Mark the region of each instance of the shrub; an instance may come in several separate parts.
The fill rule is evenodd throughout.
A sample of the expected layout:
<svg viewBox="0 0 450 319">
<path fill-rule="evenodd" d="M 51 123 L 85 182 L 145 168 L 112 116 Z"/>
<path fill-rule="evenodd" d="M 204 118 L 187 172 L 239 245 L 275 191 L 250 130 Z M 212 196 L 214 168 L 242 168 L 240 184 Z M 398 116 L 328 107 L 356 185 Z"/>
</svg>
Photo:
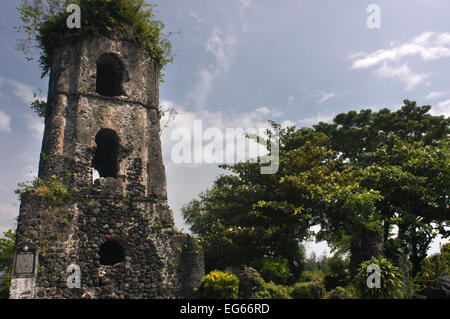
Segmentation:
<svg viewBox="0 0 450 319">
<path fill-rule="evenodd" d="M 325 275 L 322 271 L 318 270 L 308 271 L 304 271 L 301 276 L 301 281 L 304 282 L 316 282 L 322 284 L 324 283 Z"/>
<path fill-rule="evenodd" d="M 278 299 L 276 298 L 272 298 L 272 297 L 269 291 L 265 289 L 264 289 L 260 291 L 259 291 L 254 294 L 250 296 L 250 299 Z M 288 299 L 286 298 L 279 298 L 282 299 Z"/>
<path fill-rule="evenodd" d="M 286 284 L 292 276 L 289 265 L 288 264 L 288 260 L 284 258 L 267 258 L 263 260 L 262 265 L 260 269 L 260 272 L 263 278 L 267 281 L 272 281 L 277 284 Z"/>
<path fill-rule="evenodd" d="M 51 208 L 54 206 L 61 206 L 66 204 L 76 199 L 75 194 L 68 189 L 56 176 L 52 176 L 48 179 L 44 179 L 38 178 L 33 181 L 27 182 L 19 183 L 18 187 L 14 192 L 19 195 L 19 200 L 24 193 L 31 193 L 41 198 L 44 206 L 47 208 Z"/>
<path fill-rule="evenodd" d="M 322 283 L 320 282 L 301 282 L 296 284 L 295 284 L 291 293 L 292 298 L 297 299 L 319 299 L 323 297 L 325 292 L 325 290 Z"/>
<path fill-rule="evenodd" d="M 357 296 L 356 290 L 353 286 L 349 286 L 344 288 L 345 287 L 337 287 L 334 289 L 326 293 L 324 299 L 355 299 Z"/>
<path fill-rule="evenodd" d="M 278 285 L 272 282 L 270 282 L 265 284 L 265 289 L 264 291 L 259 293 L 260 296 L 264 296 L 261 298 L 268 299 L 291 299 L 291 296 L 289 292 L 289 288 L 285 286 L 281 285 Z M 254 296 L 255 299 L 258 296 Z"/>
<path fill-rule="evenodd" d="M 381 256 L 377 258 L 373 257 L 369 260 L 365 261 L 359 265 L 355 278 L 357 291 L 358 291 L 359 297 L 369 299 L 383 299 L 402 298 L 404 295 L 404 286 L 400 269 L 396 267 L 388 260 Z M 380 274 L 381 288 L 369 288 L 367 285 L 367 281 L 369 274 L 367 271 L 368 265 L 374 264 L 380 267 Z"/>
<path fill-rule="evenodd" d="M 200 298 L 211 299 L 236 299 L 238 295 L 239 281 L 236 275 L 224 272 L 218 270 L 214 270 L 209 273 L 202 278 L 200 286 L 198 290 Z"/>
</svg>

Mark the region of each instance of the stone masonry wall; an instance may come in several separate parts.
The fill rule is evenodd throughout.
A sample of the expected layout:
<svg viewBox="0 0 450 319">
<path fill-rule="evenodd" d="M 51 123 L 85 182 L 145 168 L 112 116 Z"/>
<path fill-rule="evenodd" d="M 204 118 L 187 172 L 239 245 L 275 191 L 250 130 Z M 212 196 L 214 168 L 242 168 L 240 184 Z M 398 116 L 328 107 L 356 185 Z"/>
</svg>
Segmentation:
<svg viewBox="0 0 450 319">
<path fill-rule="evenodd" d="M 204 273 L 203 257 L 195 239 L 176 230 L 167 201 L 165 170 L 162 160 L 158 107 L 158 73 L 154 61 L 131 42 L 124 39 L 102 37 L 85 39 L 73 45 L 58 49 L 55 53 L 50 78 L 48 100 L 52 111 L 46 118 L 38 177 L 46 179 L 54 175 L 61 179 L 75 196 L 73 202 L 58 207 L 44 207 L 38 193 L 23 194 L 18 222 L 16 247 L 37 247 L 37 268 L 34 275 L 29 275 L 25 289 L 20 274 L 13 274 L 11 293 L 12 298 L 180 298 L 192 296 L 193 288 L 198 286 Z M 95 139 L 97 133 L 105 128 L 114 130 L 119 138 L 117 154 L 117 177 L 102 177 L 93 182 L 92 163 L 97 145 Z M 123 95 L 111 97 L 103 96 L 95 92 L 96 74 L 96 62 L 101 54 L 117 54 L 125 70 L 122 85 Z M 124 249 L 124 260 L 111 265 L 101 264 L 100 249 L 103 243 L 109 241 L 119 243 Z M 81 273 L 81 288 L 68 288 L 66 268 L 72 264 L 79 265 Z"/>
</svg>

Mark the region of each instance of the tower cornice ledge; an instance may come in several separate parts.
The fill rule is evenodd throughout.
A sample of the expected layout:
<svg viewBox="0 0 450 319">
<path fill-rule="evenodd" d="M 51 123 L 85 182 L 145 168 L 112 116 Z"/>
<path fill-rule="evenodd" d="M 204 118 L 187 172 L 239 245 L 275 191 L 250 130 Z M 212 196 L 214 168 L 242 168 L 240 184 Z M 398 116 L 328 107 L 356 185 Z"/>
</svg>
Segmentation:
<svg viewBox="0 0 450 319">
<path fill-rule="evenodd" d="M 154 105 L 148 104 L 143 103 L 139 101 L 133 100 L 127 98 L 115 97 L 110 97 L 104 96 L 97 94 L 86 93 L 82 92 L 74 93 L 69 93 L 65 91 L 59 91 L 54 94 L 55 97 L 59 95 L 64 95 L 68 97 L 66 98 L 73 98 L 84 97 L 93 98 L 106 101 L 109 101 L 124 102 L 136 105 L 139 105 L 147 109 L 154 109 L 158 111 L 159 107 Z"/>
</svg>

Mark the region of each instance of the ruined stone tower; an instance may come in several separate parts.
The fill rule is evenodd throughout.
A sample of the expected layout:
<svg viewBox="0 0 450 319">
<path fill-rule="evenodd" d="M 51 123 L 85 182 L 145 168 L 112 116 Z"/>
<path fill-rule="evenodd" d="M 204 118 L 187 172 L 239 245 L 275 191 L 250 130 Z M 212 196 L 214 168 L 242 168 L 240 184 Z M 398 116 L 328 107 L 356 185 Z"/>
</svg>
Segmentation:
<svg viewBox="0 0 450 319">
<path fill-rule="evenodd" d="M 76 43 L 58 48 L 53 54 L 48 96 L 49 113 L 46 117 L 38 177 L 44 180 L 60 179 L 74 197 L 66 203 L 53 205 L 43 201 L 42 190 L 34 190 L 22 193 L 10 294 L 12 298 L 188 298 L 203 275 L 203 258 L 195 240 L 191 236 L 176 231 L 167 201 L 165 171 L 162 161 L 159 120 L 158 71 L 156 63 L 140 47 L 123 37 L 86 37 Z M 101 176 L 94 181 L 94 169 Z"/>
</svg>

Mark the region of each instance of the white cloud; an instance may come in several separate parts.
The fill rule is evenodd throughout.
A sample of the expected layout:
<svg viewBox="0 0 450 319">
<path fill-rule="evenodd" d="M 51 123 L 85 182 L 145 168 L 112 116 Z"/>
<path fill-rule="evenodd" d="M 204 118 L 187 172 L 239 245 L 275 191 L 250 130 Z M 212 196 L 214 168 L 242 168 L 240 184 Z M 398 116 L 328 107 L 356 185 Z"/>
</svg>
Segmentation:
<svg viewBox="0 0 450 319">
<path fill-rule="evenodd" d="M 356 59 L 353 63 L 352 67 L 358 69 L 367 68 L 386 61 L 397 62 L 406 57 L 416 55 L 420 57 L 424 60 L 434 60 L 445 57 L 450 57 L 450 48 L 446 47 L 450 42 L 447 42 L 447 38 L 450 37 L 450 33 L 435 34 L 434 32 L 425 32 L 414 38 L 409 42 L 407 42 L 397 45 L 394 41 L 391 45 L 389 49 L 381 49 L 371 53 L 367 54 L 363 57 Z"/>
<path fill-rule="evenodd" d="M 284 128 L 288 127 L 293 126 L 296 124 L 290 120 L 286 120 L 281 122 L 281 127 Z"/>
<path fill-rule="evenodd" d="M 201 18 L 198 14 L 193 11 L 190 11 L 189 13 L 189 17 L 190 16 L 195 19 L 198 23 L 202 23 L 205 22 L 205 19 Z"/>
<path fill-rule="evenodd" d="M 5 132 L 10 133 L 11 131 L 10 122 L 11 124 L 11 117 L 5 113 L 1 110 L 0 111 L 0 132 Z"/>
<path fill-rule="evenodd" d="M 252 2 L 252 0 L 238 0 L 238 1 L 240 5 L 240 21 L 242 25 L 244 31 L 247 30 L 248 26 L 247 20 L 245 16 L 245 11 L 251 6 Z"/>
<path fill-rule="evenodd" d="M 436 43 L 441 46 L 443 46 L 450 45 L 450 33 L 441 33 L 443 34 L 439 34 L 437 37 Z"/>
<path fill-rule="evenodd" d="M 263 115 L 270 116 L 271 119 L 275 118 L 273 117 L 278 117 L 282 115 L 283 113 L 283 111 L 272 108 L 268 108 L 267 106 L 263 106 L 259 108 L 256 108 L 253 112 L 260 113 Z M 253 114 L 252 112 L 251 114 Z"/>
<path fill-rule="evenodd" d="M 274 117 L 278 117 L 282 115 L 283 113 L 283 111 L 281 110 L 271 109 L 271 116 Z"/>
<path fill-rule="evenodd" d="M 213 84 L 216 77 L 228 71 L 230 67 L 232 60 L 235 55 L 235 50 L 238 39 L 238 35 L 245 31 L 247 27 L 246 21 L 244 17 L 245 10 L 250 6 L 251 2 L 250 0 L 239 0 L 238 2 L 240 6 L 240 17 L 239 22 L 231 21 L 225 32 L 222 28 L 215 26 L 206 43 L 206 51 L 214 56 L 214 62 L 201 67 L 197 73 L 197 82 L 187 96 L 193 103 L 196 108 L 204 108 L 208 96 L 213 88 Z M 206 21 L 198 16 L 195 12 L 192 11 L 188 14 L 200 22 Z"/>
<path fill-rule="evenodd" d="M 214 56 L 214 63 L 207 66 L 201 67 L 197 74 L 198 80 L 192 91 L 187 95 L 194 103 L 196 107 L 201 108 L 205 107 L 206 100 L 213 87 L 213 83 L 216 77 L 224 72 L 228 71 L 234 52 L 236 38 L 234 34 L 226 34 L 219 28 L 215 27 L 211 35 L 206 44 L 206 50 Z"/>
<path fill-rule="evenodd" d="M 34 163 L 31 165 L 26 165 L 23 170 L 22 175 L 24 180 L 29 181 L 33 180 L 37 177 L 38 173 L 37 169 L 37 165 L 38 164 Z"/>
<path fill-rule="evenodd" d="M 292 105 L 295 99 L 295 96 L 289 96 L 288 99 L 288 105 Z"/>
<path fill-rule="evenodd" d="M 177 129 L 179 133 L 181 129 L 190 135 L 191 144 L 192 160 L 195 153 L 202 153 L 201 149 L 206 145 L 210 143 L 210 141 L 203 140 L 203 135 L 207 129 L 211 129 L 219 131 L 223 134 L 225 146 L 223 149 L 224 154 L 220 153 L 217 156 L 222 159 L 229 156 L 235 158 L 237 155 L 237 150 L 228 148 L 238 143 L 227 139 L 232 137 L 226 135 L 227 129 L 241 129 L 245 130 L 250 129 L 262 130 L 270 127 L 268 120 L 272 118 L 274 111 L 264 106 L 248 112 L 238 113 L 224 113 L 220 111 L 214 112 L 204 110 L 190 111 L 172 101 L 165 100 L 160 103 L 167 107 L 176 109 L 177 113 L 173 120 L 168 123 L 161 136 L 165 161 L 172 162 L 171 153 L 174 146 L 179 143 L 179 140 L 172 140 L 172 133 Z M 201 121 L 202 130 L 199 135 L 195 133 L 195 126 L 196 121 Z M 251 152 L 249 148 L 254 147 L 247 141 L 247 156 Z M 246 140 L 244 135 L 238 137 L 238 141 Z M 194 168 L 195 165 L 188 164 Z"/>
<path fill-rule="evenodd" d="M 318 114 L 312 117 L 305 118 L 298 121 L 299 124 L 305 126 L 310 126 L 316 124 L 317 124 L 320 122 L 328 122 L 332 120 L 335 116 L 335 114 L 322 114 L 320 111 Z"/>
<path fill-rule="evenodd" d="M 349 56 L 350 59 L 353 60 L 352 69 L 363 69 L 378 66 L 378 69 L 374 72 L 381 77 L 396 78 L 406 83 L 406 89 L 409 90 L 420 84 L 428 85 L 431 83 L 427 80 L 430 76 L 430 74 L 419 73 L 412 71 L 404 60 L 410 57 L 416 56 L 420 58 L 424 61 L 430 61 L 450 57 L 450 33 L 445 33 L 425 32 L 407 41 L 402 43 L 395 41 L 391 43 L 389 48 L 377 50 L 371 53 L 360 52 Z"/>
<path fill-rule="evenodd" d="M 11 79 L 6 79 L 2 77 L 0 77 L 0 87 L 4 86 L 5 84 L 10 86 L 11 88 L 12 93 L 26 103 L 29 103 L 34 100 L 34 93 L 35 89 L 33 86 Z"/>
<path fill-rule="evenodd" d="M 434 115 L 443 115 L 447 117 L 449 117 L 450 115 L 450 99 L 448 99 L 437 104 L 437 106 L 432 106 L 430 113 Z"/>
<path fill-rule="evenodd" d="M 412 90 L 418 85 L 423 83 L 428 86 L 431 82 L 427 81 L 430 75 L 421 73 L 416 73 L 411 70 L 407 64 L 402 65 L 397 67 L 388 63 L 384 63 L 383 66 L 378 69 L 375 73 L 381 77 L 390 78 L 397 78 L 406 84 L 406 90 Z"/>
<path fill-rule="evenodd" d="M 28 115 L 30 114 L 25 114 L 27 128 L 31 130 L 34 137 L 40 139 L 42 139 L 43 134 L 45 125 L 44 124 L 43 120 L 34 116 Z"/>
<path fill-rule="evenodd" d="M 447 94 L 447 92 L 439 91 L 433 91 L 429 93 L 425 98 L 425 99 L 430 100 L 435 99 Z"/>
<path fill-rule="evenodd" d="M 219 71 L 228 71 L 230 64 L 231 57 L 233 56 L 236 42 L 236 36 L 234 33 L 230 34 L 226 34 L 219 28 L 215 27 L 210 37 L 207 42 L 206 46 L 206 50 L 214 56 L 216 60 L 216 69 Z"/>
<path fill-rule="evenodd" d="M 260 113 L 266 115 L 271 113 L 270 109 L 265 106 L 259 108 L 258 107 L 255 111 Z"/>
<path fill-rule="evenodd" d="M 216 72 L 210 70 L 206 68 L 202 68 L 197 72 L 198 79 L 196 84 L 193 90 L 188 94 L 188 98 L 192 99 L 196 107 L 201 108 L 205 106 L 206 99 L 211 91 L 213 86 L 213 82 L 216 75 Z"/>
<path fill-rule="evenodd" d="M 15 227 L 15 223 L 19 208 L 11 203 L 0 202 L 0 237 L 2 237 L 3 233 L 4 232 L 9 229 Z"/>
<path fill-rule="evenodd" d="M 317 92 L 311 95 L 311 97 L 316 97 L 320 98 L 315 102 L 319 104 L 323 103 L 328 100 L 336 96 L 336 94 L 335 92 L 331 92 L 329 93 L 323 90 L 318 90 Z"/>
</svg>

